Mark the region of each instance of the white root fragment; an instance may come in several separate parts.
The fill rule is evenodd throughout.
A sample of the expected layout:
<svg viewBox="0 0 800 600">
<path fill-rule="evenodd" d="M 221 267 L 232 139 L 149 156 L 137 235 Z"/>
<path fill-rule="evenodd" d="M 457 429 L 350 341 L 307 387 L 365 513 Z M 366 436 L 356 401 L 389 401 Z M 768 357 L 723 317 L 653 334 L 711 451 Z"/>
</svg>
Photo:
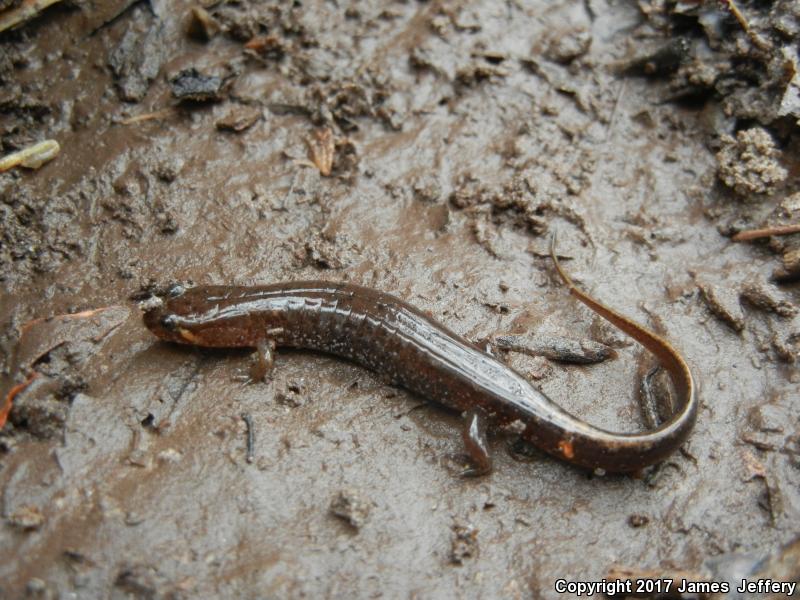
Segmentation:
<svg viewBox="0 0 800 600">
<path fill-rule="evenodd" d="M 31 169 L 37 169 L 57 156 L 60 150 L 60 146 L 57 141 L 51 139 L 40 142 L 4 157 L 0 161 L 0 173 L 8 170 L 14 167 L 19 166 Z"/>
</svg>

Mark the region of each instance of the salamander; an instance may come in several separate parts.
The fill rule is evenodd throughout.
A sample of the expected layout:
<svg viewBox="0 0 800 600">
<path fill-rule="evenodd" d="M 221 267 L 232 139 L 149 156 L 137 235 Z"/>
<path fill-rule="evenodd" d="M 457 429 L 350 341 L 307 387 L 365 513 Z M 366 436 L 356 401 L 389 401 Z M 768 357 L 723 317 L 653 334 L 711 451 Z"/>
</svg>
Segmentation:
<svg viewBox="0 0 800 600">
<path fill-rule="evenodd" d="M 287 347 L 324 352 L 353 361 L 426 398 L 465 414 L 464 443 L 473 464 L 467 474 L 484 474 L 492 468 L 485 436 L 487 426 L 519 430 L 521 437 L 547 453 L 579 467 L 608 472 L 633 472 L 663 460 L 686 440 L 696 420 L 698 402 L 691 371 L 679 352 L 667 340 L 602 304 L 576 286 L 557 261 L 554 237 L 549 250 L 557 272 L 573 296 L 652 352 L 671 376 L 676 395 L 675 413 L 656 428 L 638 433 L 615 433 L 596 427 L 567 412 L 507 365 L 395 296 L 357 285 L 322 281 L 301 281 L 251 287 L 227 286 L 200 286 L 180 291 L 144 312 L 144 324 L 162 340 L 205 347 L 252 347 L 258 349 L 259 378 L 268 372 L 275 347 Z"/>
</svg>

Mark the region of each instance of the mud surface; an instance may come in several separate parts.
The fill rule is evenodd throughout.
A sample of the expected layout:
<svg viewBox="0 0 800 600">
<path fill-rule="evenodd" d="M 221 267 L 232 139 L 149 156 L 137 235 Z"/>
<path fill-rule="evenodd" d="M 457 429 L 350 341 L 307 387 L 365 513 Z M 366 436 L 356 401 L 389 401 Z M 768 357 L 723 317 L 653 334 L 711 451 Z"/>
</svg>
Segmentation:
<svg viewBox="0 0 800 600">
<path fill-rule="evenodd" d="M 720 6 L 699 15 L 696 3 L 519 2 L 203 3 L 150 1 L 62 3 L 0 39 L 0 149 L 3 155 L 50 137 L 62 145 L 59 156 L 39 169 L 0 173 L 3 395 L 14 387 L 13 407 L 0 437 L 0 593 L 3 597 L 170 598 L 231 597 L 556 598 L 555 579 L 598 580 L 614 569 L 656 573 L 742 573 L 716 568 L 740 553 L 748 565 L 772 553 L 784 579 L 798 578 L 797 550 L 780 551 L 799 534 L 800 512 L 798 234 L 736 244 L 729 236 L 751 229 L 796 223 L 800 214 L 796 93 L 797 3 L 740 3 L 748 29 Z M 681 453 L 638 477 L 591 475 L 537 453 L 512 451 L 513 437 L 493 436 L 495 471 L 485 478 L 463 479 L 458 418 L 354 365 L 306 352 L 279 352 L 272 378 L 262 385 L 241 385 L 249 353 L 199 351 L 158 342 L 144 329 L 136 302 L 177 283 L 247 284 L 311 278 L 354 282 L 398 294 L 470 340 L 506 339 L 504 358 L 570 411 L 613 431 L 642 429 L 637 390 L 654 359 L 567 296 L 547 257 L 548 233 L 556 228 L 566 269 L 598 298 L 666 335 L 683 352 L 699 383 L 702 405 L 696 429 Z"/>
</svg>

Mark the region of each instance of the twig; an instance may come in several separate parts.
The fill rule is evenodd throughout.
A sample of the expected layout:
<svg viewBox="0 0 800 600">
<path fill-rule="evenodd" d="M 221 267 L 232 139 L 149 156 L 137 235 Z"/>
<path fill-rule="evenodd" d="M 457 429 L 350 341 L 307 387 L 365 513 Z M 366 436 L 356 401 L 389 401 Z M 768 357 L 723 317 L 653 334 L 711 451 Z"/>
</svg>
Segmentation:
<svg viewBox="0 0 800 600">
<path fill-rule="evenodd" d="M 722 0 L 722 3 L 726 5 L 753 43 L 761 50 L 769 50 L 770 48 L 769 44 L 762 39 L 756 32 L 752 30 L 746 18 L 736 4 L 735 0 Z"/>
<path fill-rule="evenodd" d="M 255 439 L 253 423 L 250 415 L 246 413 L 242 413 L 241 416 L 246 425 L 247 435 L 247 450 L 246 459 L 247 463 L 253 463 L 254 459 L 254 447 Z"/>
<path fill-rule="evenodd" d="M 800 223 L 796 223 L 790 225 L 778 226 L 742 231 L 731 237 L 732 241 L 741 242 L 777 235 L 786 235 L 794 233 L 800 233 Z"/>
<path fill-rule="evenodd" d="M 24 382 L 14 385 L 8 393 L 5 399 L 3 407 L 0 410 L 0 430 L 4 427 L 8 416 L 12 407 L 13 401 L 16 396 L 30 385 L 35 378 L 38 377 L 38 373 L 33 371 Z"/>
<path fill-rule="evenodd" d="M 173 111 L 173 107 L 169 107 L 164 109 L 127 118 L 119 121 L 119 124 L 124 125 L 130 125 L 145 121 L 157 119 L 164 117 L 170 116 Z"/>
</svg>

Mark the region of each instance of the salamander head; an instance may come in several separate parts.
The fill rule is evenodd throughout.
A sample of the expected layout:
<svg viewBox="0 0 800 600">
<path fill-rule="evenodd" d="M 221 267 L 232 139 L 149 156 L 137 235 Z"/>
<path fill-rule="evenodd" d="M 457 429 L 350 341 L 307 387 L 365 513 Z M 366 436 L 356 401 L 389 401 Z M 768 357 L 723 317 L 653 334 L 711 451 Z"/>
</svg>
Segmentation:
<svg viewBox="0 0 800 600">
<path fill-rule="evenodd" d="M 168 341 L 207 347 L 237 347 L 254 345 L 247 342 L 248 332 L 242 328 L 248 323 L 237 317 L 234 311 L 221 311 L 219 302 L 211 300 L 219 297 L 215 287 L 199 287 L 188 289 L 176 286 L 163 297 L 156 297 L 150 300 L 144 311 L 143 320 L 146 327 L 159 338 Z"/>
<path fill-rule="evenodd" d="M 158 305 L 151 306 L 145 310 L 143 317 L 145 326 L 154 334 L 158 337 L 168 341 L 181 342 L 185 342 L 185 340 L 178 330 L 180 317 L 175 313 L 170 310 L 162 300 Z"/>
</svg>

